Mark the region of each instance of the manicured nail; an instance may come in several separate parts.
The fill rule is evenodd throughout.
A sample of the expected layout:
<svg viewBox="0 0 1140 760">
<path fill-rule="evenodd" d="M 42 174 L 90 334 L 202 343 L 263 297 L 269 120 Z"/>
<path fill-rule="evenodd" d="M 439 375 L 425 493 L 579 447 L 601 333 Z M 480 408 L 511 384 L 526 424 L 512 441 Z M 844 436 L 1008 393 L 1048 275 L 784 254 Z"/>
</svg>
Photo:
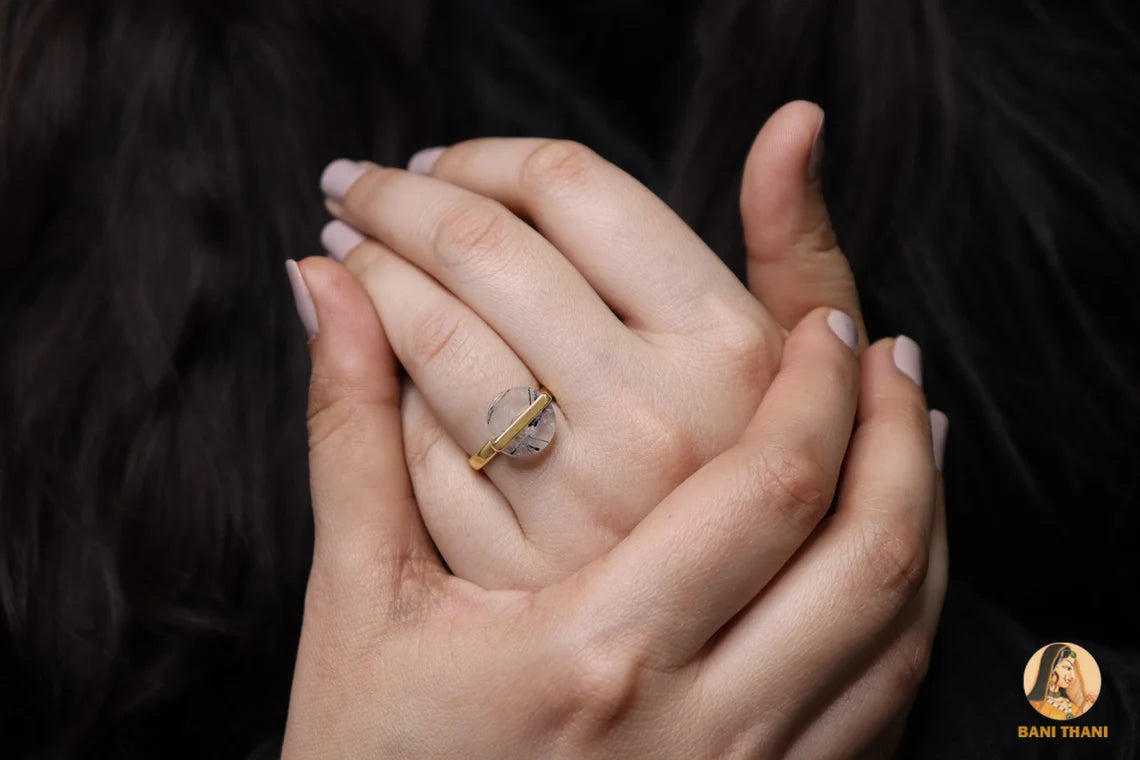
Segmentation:
<svg viewBox="0 0 1140 760">
<path fill-rule="evenodd" d="M 949 422 L 947 415 L 938 410 L 931 410 L 929 414 L 932 435 L 934 460 L 939 471 L 943 470 L 945 448 L 948 430 Z"/>
<path fill-rule="evenodd" d="M 338 261 L 343 261 L 351 250 L 364 241 L 364 236 L 351 226 L 339 220 L 333 220 L 324 227 L 321 234 L 321 241 L 329 256 Z"/>
<path fill-rule="evenodd" d="M 407 170 L 412 173 L 426 175 L 430 174 L 436 162 L 445 149 L 445 147 L 431 147 L 420 151 L 413 155 L 409 161 L 407 166 Z"/>
<path fill-rule="evenodd" d="M 293 291 L 298 314 L 310 340 L 316 337 L 319 333 L 316 308 L 309 290 L 304 280 L 296 260 L 288 259 L 286 263 L 287 274 Z"/>
<path fill-rule="evenodd" d="M 843 312 L 838 310 L 832 310 L 827 318 L 827 322 L 832 331 L 853 351 L 857 348 L 858 334 L 856 326 L 852 318 Z"/>
<path fill-rule="evenodd" d="M 915 341 L 905 336 L 898 336 L 893 349 L 893 358 L 897 368 L 913 380 L 917 385 L 922 386 L 922 370 L 921 349 Z"/>
<path fill-rule="evenodd" d="M 337 199 L 343 199 L 352 185 L 364 172 L 365 168 L 355 161 L 344 159 L 337 159 L 328 165 L 321 175 L 320 186 L 325 195 Z"/>
<path fill-rule="evenodd" d="M 821 178 L 824 150 L 824 123 L 825 119 L 821 118 L 814 137 L 808 163 L 808 182 L 815 182 Z"/>
</svg>

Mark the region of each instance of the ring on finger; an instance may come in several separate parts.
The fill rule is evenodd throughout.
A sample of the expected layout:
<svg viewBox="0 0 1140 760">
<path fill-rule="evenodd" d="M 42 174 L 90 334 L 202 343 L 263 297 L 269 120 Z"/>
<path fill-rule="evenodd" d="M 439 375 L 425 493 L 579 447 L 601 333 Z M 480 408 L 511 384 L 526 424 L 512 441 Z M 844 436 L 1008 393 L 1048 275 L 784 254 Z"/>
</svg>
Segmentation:
<svg viewBox="0 0 1140 760">
<path fill-rule="evenodd" d="M 547 388 L 514 387 L 503 390 L 492 402 L 487 413 L 487 423 L 490 439 L 474 454 L 469 458 L 469 465 L 476 470 L 480 470 L 500 452 L 513 457 L 525 457 L 534 455 L 544 450 L 553 438 L 556 423 L 552 405 L 554 398 Z"/>
</svg>

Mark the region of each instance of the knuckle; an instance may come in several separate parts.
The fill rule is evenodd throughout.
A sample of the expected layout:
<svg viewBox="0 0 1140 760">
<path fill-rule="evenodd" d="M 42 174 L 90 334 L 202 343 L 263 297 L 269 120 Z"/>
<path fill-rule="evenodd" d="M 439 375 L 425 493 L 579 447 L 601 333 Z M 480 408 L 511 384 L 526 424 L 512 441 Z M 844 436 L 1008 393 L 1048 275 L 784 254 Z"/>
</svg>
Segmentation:
<svg viewBox="0 0 1140 760">
<path fill-rule="evenodd" d="M 311 399 L 324 397 L 318 404 L 311 401 L 307 415 L 307 423 L 310 452 L 314 452 L 331 442 L 335 441 L 336 448 L 360 444 L 366 440 L 368 431 L 367 417 L 363 412 L 360 404 L 351 402 L 348 397 L 330 388 L 318 392 L 314 390 L 310 395 Z M 314 376 L 313 385 L 317 386 L 318 380 Z"/>
<path fill-rule="evenodd" d="M 567 140 L 552 140 L 543 143 L 528 154 L 521 164 L 519 182 L 523 191 L 543 194 L 570 186 L 580 186 L 586 182 L 598 159 L 595 153 L 582 144 Z"/>
<path fill-rule="evenodd" d="M 889 520 L 869 520 L 864 530 L 863 551 L 872 582 L 886 594 L 893 605 L 900 606 L 913 597 L 921 586 L 927 571 L 929 553 L 926 541 L 918 524 L 904 518 L 896 518 Z"/>
<path fill-rule="evenodd" d="M 748 486 L 754 486 L 753 492 L 762 494 L 766 502 L 776 510 L 778 519 L 792 521 L 806 527 L 815 525 L 829 507 L 833 480 L 818 455 L 811 451 L 769 447 L 757 458 Z"/>
<path fill-rule="evenodd" d="M 658 481 L 664 490 L 662 496 L 702 466 L 715 452 L 706 451 L 710 443 L 701 439 L 700 431 L 694 429 L 693 423 L 670 414 L 659 406 L 646 403 L 643 398 L 622 406 L 624 436 L 621 444 L 623 451 L 634 452 L 629 466 L 642 471 L 652 479 L 646 482 Z M 668 463 L 667 469 L 663 470 L 662 463 Z"/>
<path fill-rule="evenodd" d="M 439 259 L 447 266 L 465 262 L 484 259 L 504 250 L 510 234 L 509 213 L 495 202 L 484 200 L 458 202 L 442 213 L 432 233 L 432 247 Z"/>
<path fill-rule="evenodd" d="M 434 310 L 421 315 L 412 322 L 408 334 L 408 356 L 421 367 L 440 364 L 444 367 L 461 367 L 470 345 L 470 335 L 463 327 L 462 321 L 456 314 L 442 310 Z"/>
<path fill-rule="evenodd" d="M 738 308 L 736 304 L 726 304 L 723 299 L 712 299 L 700 305 L 700 312 L 705 315 L 693 337 L 703 369 L 710 358 L 717 366 L 726 369 L 725 377 L 736 385 L 741 374 L 771 378 L 780 364 L 784 341 L 778 327 L 760 309 Z"/>
<path fill-rule="evenodd" d="M 643 676 L 643 668 L 638 659 L 624 646 L 612 643 L 600 644 L 584 646 L 568 658 L 567 668 L 569 676 L 564 685 L 568 708 L 575 721 L 587 729 L 603 730 L 620 720 L 636 699 Z"/>
<path fill-rule="evenodd" d="M 722 354 L 735 369 L 752 370 L 768 361 L 771 354 L 771 341 L 766 327 L 745 315 L 738 313 L 719 320 L 719 327 L 713 339 L 715 345 L 719 346 Z"/>
<path fill-rule="evenodd" d="M 827 255 L 840 254 L 837 237 L 826 207 L 820 206 L 813 213 L 797 243 L 796 249 L 801 253 L 820 255 Z"/>
</svg>

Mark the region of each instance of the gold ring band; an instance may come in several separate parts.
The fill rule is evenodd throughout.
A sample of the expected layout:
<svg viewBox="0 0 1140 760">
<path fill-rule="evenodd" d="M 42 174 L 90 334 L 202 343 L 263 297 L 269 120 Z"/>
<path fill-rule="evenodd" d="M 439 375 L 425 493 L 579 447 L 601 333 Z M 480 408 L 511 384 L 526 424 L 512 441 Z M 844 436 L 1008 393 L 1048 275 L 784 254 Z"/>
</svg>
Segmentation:
<svg viewBox="0 0 1140 760">
<path fill-rule="evenodd" d="M 491 439 L 476 453 L 470 456 L 469 465 L 476 471 L 480 470 L 499 453 L 506 449 L 510 442 L 538 417 L 550 404 L 553 400 L 552 394 L 544 387 L 539 387 L 538 396 L 512 423 L 508 428 L 496 437 Z"/>
</svg>

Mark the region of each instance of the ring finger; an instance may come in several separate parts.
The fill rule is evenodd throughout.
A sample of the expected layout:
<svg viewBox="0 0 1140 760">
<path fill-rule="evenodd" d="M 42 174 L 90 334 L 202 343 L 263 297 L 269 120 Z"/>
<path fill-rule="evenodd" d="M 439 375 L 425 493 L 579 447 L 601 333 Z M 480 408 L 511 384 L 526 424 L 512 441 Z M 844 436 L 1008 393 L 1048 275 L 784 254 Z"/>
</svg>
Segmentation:
<svg viewBox="0 0 1140 760">
<path fill-rule="evenodd" d="M 477 450 L 490 438 L 483 413 L 498 393 L 508 387 L 538 387 L 536 378 L 503 339 L 475 313 L 426 274 L 377 241 L 363 238 L 342 222 L 334 221 L 327 226 L 321 238 L 331 255 L 341 260 L 358 277 L 371 297 L 394 351 L 437 419 L 458 447 L 469 453 Z M 493 460 L 484 470 L 510 504 L 536 504 L 534 498 L 516 498 L 525 492 L 531 494 L 546 487 L 542 473 L 560 451 L 571 447 L 572 431 L 556 406 L 558 442 L 529 466 L 504 467 Z M 521 512 L 519 520 L 526 521 L 530 516 Z"/>
<path fill-rule="evenodd" d="M 427 273 L 468 306 L 516 352 L 518 357 L 556 396 L 569 416 L 600 398 L 614 383 L 600 368 L 613 367 L 615 357 L 622 357 L 641 342 L 617 317 L 572 264 L 542 236 L 496 202 L 438 180 L 398 170 L 373 168 L 343 160 L 332 163 L 322 176 L 322 187 L 331 200 L 331 212 L 393 250 Z"/>
</svg>

